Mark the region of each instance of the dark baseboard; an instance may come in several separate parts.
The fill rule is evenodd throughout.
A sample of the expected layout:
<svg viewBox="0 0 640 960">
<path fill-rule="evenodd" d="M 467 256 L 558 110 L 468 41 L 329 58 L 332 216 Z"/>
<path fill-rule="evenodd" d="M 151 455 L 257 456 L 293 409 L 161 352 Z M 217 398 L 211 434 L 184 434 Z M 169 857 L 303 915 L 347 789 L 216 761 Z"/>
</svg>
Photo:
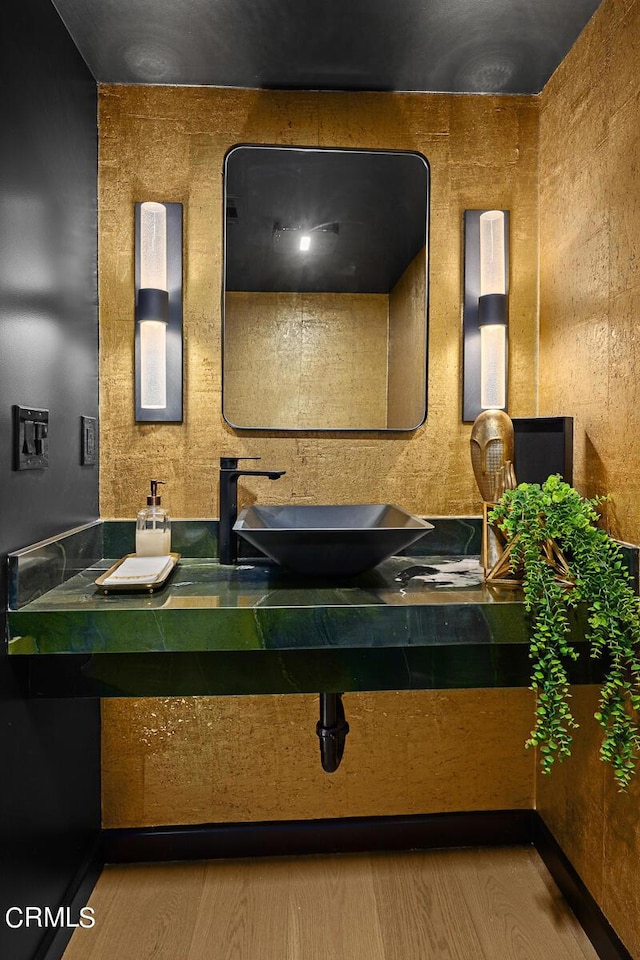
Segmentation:
<svg viewBox="0 0 640 960">
<path fill-rule="evenodd" d="M 535 846 L 551 875 L 585 931 L 601 960 L 633 960 L 539 814 L 532 809 L 388 817 L 342 818 L 319 820 L 224 824 L 103 830 L 103 856 L 106 863 L 160 862 L 164 861 L 408 850 L 424 850 L 453 847 L 531 844 Z M 60 954 L 47 954 L 41 960 L 59 960 Z"/>
<path fill-rule="evenodd" d="M 527 844 L 533 842 L 533 810 L 507 810 L 479 812 L 383 817 L 324 819 L 320 820 L 217 824 L 104 831 L 105 861 L 111 863 L 228 858 L 365 852 L 487 845 Z"/>
<path fill-rule="evenodd" d="M 601 960 L 634 960 L 607 920 L 599 906 L 572 865 L 555 838 L 539 814 L 535 813 L 534 824 L 534 845 L 565 899 L 588 937 Z"/>
<path fill-rule="evenodd" d="M 85 906 L 104 866 L 103 845 L 102 835 L 100 833 L 87 853 L 72 882 L 67 889 L 61 904 L 69 907 L 71 916 L 78 917 L 81 908 Z M 75 928 L 60 927 L 51 929 L 38 948 L 33 960 L 61 960 Z"/>
</svg>

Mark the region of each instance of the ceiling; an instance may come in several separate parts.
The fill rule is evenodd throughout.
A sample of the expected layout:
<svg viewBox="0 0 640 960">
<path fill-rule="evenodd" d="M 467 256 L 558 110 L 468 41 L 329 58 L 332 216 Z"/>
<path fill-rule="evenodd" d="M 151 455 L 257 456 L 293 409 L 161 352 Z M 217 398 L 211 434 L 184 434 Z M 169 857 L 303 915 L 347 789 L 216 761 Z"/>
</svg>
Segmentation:
<svg viewBox="0 0 640 960">
<path fill-rule="evenodd" d="M 225 290 L 252 292 L 377 293 L 388 294 L 426 243 L 429 173 L 426 161 L 416 153 L 252 146 L 238 146 L 229 152 L 225 165 L 226 230 L 225 235 Z M 308 251 L 302 252 L 299 239 L 306 235 L 309 241 Z"/>
<path fill-rule="evenodd" d="M 425 91 L 538 94 L 598 6 L 601 0 L 52 0 L 97 82 L 207 85 L 258 88 L 390 91 Z"/>
</svg>

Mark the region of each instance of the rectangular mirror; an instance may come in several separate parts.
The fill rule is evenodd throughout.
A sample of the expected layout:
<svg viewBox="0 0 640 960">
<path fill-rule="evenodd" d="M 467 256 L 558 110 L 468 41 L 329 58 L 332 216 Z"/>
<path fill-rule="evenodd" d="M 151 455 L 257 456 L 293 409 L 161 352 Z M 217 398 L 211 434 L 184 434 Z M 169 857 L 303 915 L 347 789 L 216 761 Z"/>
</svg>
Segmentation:
<svg viewBox="0 0 640 960">
<path fill-rule="evenodd" d="M 233 428 L 276 430 L 414 430 L 426 417 L 429 166 L 419 153 L 240 145 L 231 149 L 225 158 L 224 179 L 225 208 L 223 302 L 223 417 Z"/>
</svg>

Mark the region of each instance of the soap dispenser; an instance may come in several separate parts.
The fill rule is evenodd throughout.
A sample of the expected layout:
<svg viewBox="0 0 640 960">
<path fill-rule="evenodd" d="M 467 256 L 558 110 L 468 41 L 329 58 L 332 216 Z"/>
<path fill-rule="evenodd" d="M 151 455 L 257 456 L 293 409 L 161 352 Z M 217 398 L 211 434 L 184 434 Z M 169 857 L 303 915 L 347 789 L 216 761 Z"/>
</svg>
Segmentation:
<svg viewBox="0 0 640 960">
<path fill-rule="evenodd" d="M 150 484 L 151 492 L 147 499 L 147 506 L 138 512 L 136 524 L 136 555 L 141 556 L 168 556 L 171 551 L 171 540 L 170 519 L 168 513 L 161 507 L 161 499 L 157 491 L 159 483 L 163 485 L 164 481 L 151 479 Z"/>
</svg>

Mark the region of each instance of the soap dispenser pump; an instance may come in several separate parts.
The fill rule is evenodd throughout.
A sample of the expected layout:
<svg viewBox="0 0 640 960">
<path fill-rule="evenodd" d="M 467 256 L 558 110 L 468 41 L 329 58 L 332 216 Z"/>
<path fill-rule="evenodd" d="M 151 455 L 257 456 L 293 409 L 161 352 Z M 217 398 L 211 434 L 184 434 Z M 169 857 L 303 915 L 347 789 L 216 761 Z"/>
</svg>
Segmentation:
<svg viewBox="0 0 640 960">
<path fill-rule="evenodd" d="M 136 523 L 136 555 L 141 556 L 168 556 L 171 551 L 171 538 L 170 519 L 168 513 L 161 507 L 161 498 L 158 494 L 158 484 L 164 484 L 164 481 L 152 479 L 150 483 L 151 492 L 147 499 L 147 506 L 138 512 Z"/>
</svg>

